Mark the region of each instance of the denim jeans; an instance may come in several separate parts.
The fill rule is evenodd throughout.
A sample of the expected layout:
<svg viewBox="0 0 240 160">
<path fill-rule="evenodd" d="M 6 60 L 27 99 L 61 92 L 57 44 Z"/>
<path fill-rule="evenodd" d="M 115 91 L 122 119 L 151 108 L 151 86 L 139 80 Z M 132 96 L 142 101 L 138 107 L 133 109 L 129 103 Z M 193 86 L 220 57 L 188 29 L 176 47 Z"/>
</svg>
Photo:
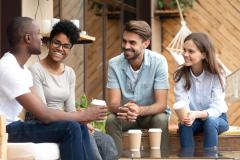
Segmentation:
<svg viewBox="0 0 240 160">
<path fill-rule="evenodd" d="M 81 124 L 77 122 L 69 121 L 61 121 L 44 124 L 38 121 L 31 121 L 25 122 L 17 121 L 7 125 L 7 132 L 9 135 L 8 142 L 26 142 L 41 143 L 45 142 L 54 143 L 59 143 L 60 154 L 61 160 L 92 160 L 91 147 L 90 143 L 88 130 L 86 126 Z"/>
<path fill-rule="evenodd" d="M 218 134 L 219 134 L 229 129 L 227 118 L 225 113 L 224 112 L 221 116 L 217 117 L 209 117 L 205 120 L 200 119 L 196 119 L 193 123 L 192 126 L 186 126 L 182 124 L 179 124 L 180 138 L 181 149 L 182 148 L 194 148 L 195 144 L 194 143 L 194 136 L 196 133 L 203 132 L 204 144 L 204 148 L 212 148 L 217 147 L 218 143 Z"/>
<path fill-rule="evenodd" d="M 118 158 L 118 156 L 117 149 L 113 140 L 111 136 L 108 135 L 98 131 L 94 131 L 94 133 L 90 135 L 90 140 L 93 147 L 93 153 L 94 160 L 117 160 Z"/>
</svg>

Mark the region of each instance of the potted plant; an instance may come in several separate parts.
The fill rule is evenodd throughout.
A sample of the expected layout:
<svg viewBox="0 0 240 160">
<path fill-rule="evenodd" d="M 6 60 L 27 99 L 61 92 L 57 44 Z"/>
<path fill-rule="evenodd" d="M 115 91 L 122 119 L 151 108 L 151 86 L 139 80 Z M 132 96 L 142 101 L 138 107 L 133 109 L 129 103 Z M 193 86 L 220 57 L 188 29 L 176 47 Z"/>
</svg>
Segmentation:
<svg viewBox="0 0 240 160">
<path fill-rule="evenodd" d="M 167 10 L 172 9 L 177 9 L 177 4 L 176 0 L 158 0 L 158 3 L 159 9 L 163 10 L 166 9 L 164 10 L 169 9 Z M 193 4 L 195 0 L 178 0 L 180 6 L 182 10 L 183 10 L 188 7 L 192 8 Z"/>
</svg>

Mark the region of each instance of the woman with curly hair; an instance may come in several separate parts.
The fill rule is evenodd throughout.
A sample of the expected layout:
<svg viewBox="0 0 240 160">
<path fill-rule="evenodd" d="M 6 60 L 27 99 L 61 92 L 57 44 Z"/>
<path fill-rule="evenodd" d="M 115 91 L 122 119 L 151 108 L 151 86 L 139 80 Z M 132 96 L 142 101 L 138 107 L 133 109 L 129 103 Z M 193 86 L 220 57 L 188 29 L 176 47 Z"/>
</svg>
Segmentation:
<svg viewBox="0 0 240 160">
<path fill-rule="evenodd" d="M 70 51 L 74 44 L 76 44 L 79 39 L 79 31 L 77 27 L 71 22 L 67 20 L 63 20 L 58 23 L 54 25 L 50 35 L 50 39 L 48 45 L 48 55 L 43 59 L 29 68 L 33 76 L 34 82 L 34 88 L 43 101 L 47 106 L 51 108 L 63 110 L 67 112 L 76 112 L 75 103 L 75 80 L 76 78 L 74 70 L 70 67 L 64 64 L 63 62 L 67 57 L 70 53 Z M 109 159 L 113 160 L 116 159 L 116 155 L 117 155 L 115 147 L 114 142 L 111 137 L 98 131 L 94 131 L 92 127 L 88 125 L 90 135 L 90 139 L 93 151 L 94 160 L 105 160 Z M 83 116 L 83 124 L 86 123 Z M 106 105 L 104 108 L 106 109 Z"/>
</svg>

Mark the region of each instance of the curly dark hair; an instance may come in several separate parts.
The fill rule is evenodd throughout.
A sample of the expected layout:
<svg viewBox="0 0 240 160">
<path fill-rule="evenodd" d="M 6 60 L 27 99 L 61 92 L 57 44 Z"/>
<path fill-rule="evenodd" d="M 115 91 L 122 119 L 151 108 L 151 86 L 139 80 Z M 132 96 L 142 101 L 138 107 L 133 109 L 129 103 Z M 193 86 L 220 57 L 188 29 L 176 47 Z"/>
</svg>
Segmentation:
<svg viewBox="0 0 240 160">
<path fill-rule="evenodd" d="M 75 44 L 77 43 L 79 39 L 79 35 L 80 29 L 79 29 L 70 21 L 66 20 L 62 20 L 54 25 L 50 34 L 50 41 L 52 40 L 54 36 L 59 35 L 57 34 L 62 33 L 64 34 L 69 38 L 70 42 L 70 43 Z"/>
</svg>

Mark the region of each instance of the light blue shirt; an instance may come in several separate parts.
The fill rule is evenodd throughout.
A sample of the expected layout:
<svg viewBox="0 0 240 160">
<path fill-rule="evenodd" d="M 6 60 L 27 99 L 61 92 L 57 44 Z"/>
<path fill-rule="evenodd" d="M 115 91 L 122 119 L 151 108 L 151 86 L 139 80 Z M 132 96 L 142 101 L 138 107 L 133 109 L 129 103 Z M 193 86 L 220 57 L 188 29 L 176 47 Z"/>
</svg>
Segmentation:
<svg viewBox="0 0 240 160">
<path fill-rule="evenodd" d="M 144 57 L 144 61 L 140 69 L 136 83 L 134 80 L 133 72 L 131 71 L 129 62 L 125 58 L 123 53 L 109 60 L 107 88 L 120 88 L 122 96 L 122 105 L 128 102 L 133 99 L 137 104 L 142 105 L 150 105 L 155 102 L 154 97 L 154 90 L 159 89 L 169 89 L 168 74 L 168 67 L 167 62 L 164 56 L 158 53 L 145 49 Z"/>
<path fill-rule="evenodd" d="M 226 113 L 228 109 L 227 105 L 225 101 L 225 93 L 222 89 L 222 88 L 221 84 L 217 75 L 214 75 L 206 71 L 204 71 L 198 76 L 196 77 L 190 70 L 190 78 L 191 86 L 190 90 L 186 91 L 184 88 L 185 83 L 185 79 L 182 77 L 180 81 L 175 84 L 174 89 L 175 98 L 176 102 L 180 101 L 181 100 L 186 102 L 188 108 L 193 111 L 201 111 L 206 110 L 208 113 L 210 117 L 219 117 L 222 113 Z"/>
</svg>

